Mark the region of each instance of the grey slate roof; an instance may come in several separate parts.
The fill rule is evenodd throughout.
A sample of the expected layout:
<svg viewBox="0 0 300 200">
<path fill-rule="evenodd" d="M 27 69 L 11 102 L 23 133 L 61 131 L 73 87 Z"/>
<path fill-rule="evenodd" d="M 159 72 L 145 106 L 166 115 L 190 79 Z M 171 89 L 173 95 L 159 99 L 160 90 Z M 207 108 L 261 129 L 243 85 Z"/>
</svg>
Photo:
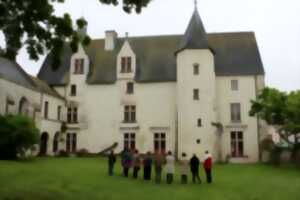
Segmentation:
<svg viewBox="0 0 300 200">
<path fill-rule="evenodd" d="M 25 71 L 15 62 L 13 62 L 5 58 L 1 57 L 0 58 L 0 77 L 4 78 L 5 79 L 28 88 L 34 89 L 35 86 L 31 79 L 30 79 Z"/>
<path fill-rule="evenodd" d="M 211 49 L 208 43 L 207 35 L 201 19 L 199 14 L 196 8 L 195 9 L 195 10 L 190 21 L 187 29 L 184 35 L 181 40 L 180 44 L 179 44 L 177 52 L 181 51 L 185 49 Z"/>
<path fill-rule="evenodd" d="M 253 32 L 239 32 L 235 33 L 219 33 L 207 34 L 209 47 L 213 49 L 215 62 L 215 72 L 217 76 L 233 76 L 256 75 L 264 74 L 263 66 L 256 41 L 255 36 Z M 156 36 L 134 37 L 129 38 L 129 43 L 137 57 L 137 72 L 135 78 L 136 82 L 163 82 L 176 81 L 176 57 L 175 53 L 181 40 L 184 35 L 167 35 L 165 36 Z M 93 40 L 89 46 L 85 50 L 91 61 L 90 72 L 87 79 L 87 83 L 92 84 L 113 84 L 116 80 L 116 61 L 117 55 L 121 48 L 125 40 L 124 38 L 118 38 L 115 50 L 109 51 L 104 51 L 104 39 Z M 57 71 L 53 70 L 51 66 L 51 55 L 47 56 L 38 75 L 39 78 L 46 81 L 49 85 L 63 85 L 68 83 L 71 53 L 70 47 L 65 47 L 62 63 Z"/>
<path fill-rule="evenodd" d="M 41 91 L 55 97 L 63 99 L 58 93 L 51 88 L 49 86 L 47 83 L 35 77 L 33 77 L 29 75 L 23 70 L 21 66 L 20 66 L 15 62 L 14 62 L 2 57 L 0 57 L 0 78 L 10 81 L 27 88 L 38 91 Z"/>
<path fill-rule="evenodd" d="M 42 92 L 51 96 L 56 97 L 61 99 L 65 99 L 53 89 L 45 82 L 41 80 L 36 77 L 32 76 L 30 76 L 30 77 L 34 83 L 36 87 L 36 89 L 37 89 Z"/>
</svg>

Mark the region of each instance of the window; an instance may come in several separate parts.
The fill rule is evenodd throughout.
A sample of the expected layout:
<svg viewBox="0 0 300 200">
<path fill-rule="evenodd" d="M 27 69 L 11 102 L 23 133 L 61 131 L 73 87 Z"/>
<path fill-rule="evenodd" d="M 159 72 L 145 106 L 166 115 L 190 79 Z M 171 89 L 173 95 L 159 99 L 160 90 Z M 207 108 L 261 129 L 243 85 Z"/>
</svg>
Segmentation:
<svg viewBox="0 0 300 200">
<path fill-rule="evenodd" d="M 76 96 L 77 90 L 76 85 L 72 84 L 74 85 L 71 85 L 70 96 Z"/>
<path fill-rule="evenodd" d="M 231 121 L 234 122 L 240 122 L 241 120 L 241 108 L 240 103 L 232 103 L 230 104 L 231 110 Z"/>
<path fill-rule="evenodd" d="M 202 127 L 202 119 L 200 117 L 197 121 L 197 125 L 198 127 Z"/>
<path fill-rule="evenodd" d="M 135 133 L 125 133 L 124 136 L 124 148 L 133 150 L 135 149 Z"/>
<path fill-rule="evenodd" d="M 68 133 L 66 137 L 67 137 L 66 140 L 66 151 L 70 153 L 76 153 L 77 147 L 77 134 L 75 133 Z"/>
<path fill-rule="evenodd" d="M 128 73 L 132 72 L 131 61 L 131 57 L 122 57 L 121 60 L 121 73 Z"/>
<path fill-rule="evenodd" d="M 133 94 L 134 92 L 134 83 L 132 82 L 128 82 L 127 84 L 126 93 L 129 94 Z"/>
<path fill-rule="evenodd" d="M 19 105 L 19 114 L 27 116 L 29 116 L 29 104 L 28 100 L 24 97 L 23 96 L 20 100 Z M 48 114 L 48 108 L 47 110 L 47 116 Z"/>
<path fill-rule="evenodd" d="M 15 104 L 14 100 L 12 98 L 8 97 L 6 99 L 5 114 L 10 114 L 11 113 L 10 106 L 14 106 Z"/>
<path fill-rule="evenodd" d="M 165 153 L 166 147 L 166 134 L 164 133 L 154 133 L 154 151 L 156 152 Z"/>
<path fill-rule="evenodd" d="M 37 110 L 35 109 L 33 109 L 32 119 L 35 121 L 36 119 L 36 114 Z"/>
<path fill-rule="evenodd" d="M 47 119 L 48 119 L 48 113 L 49 105 L 48 101 L 45 101 L 44 104 L 44 118 Z"/>
<path fill-rule="evenodd" d="M 194 89 L 193 92 L 193 99 L 195 100 L 199 100 L 199 89 Z"/>
<path fill-rule="evenodd" d="M 130 106 L 128 105 L 124 107 L 124 122 L 127 123 L 132 123 L 136 122 L 136 106 Z"/>
<path fill-rule="evenodd" d="M 244 154 L 244 147 L 243 136 L 243 132 L 237 131 L 239 132 L 231 132 L 231 156 L 234 157 L 242 157 Z"/>
<path fill-rule="evenodd" d="M 78 123 L 78 108 L 76 107 L 70 107 L 68 108 L 67 117 L 67 122 L 70 123 Z"/>
<path fill-rule="evenodd" d="M 78 111 L 77 107 L 73 107 L 73 121 L 74 123 L 78 123 L 78 118 L 77 109 Z"/>
<path fill-rule="evenodd" d="M 84 59 L 75 59 L 75 61 L 74 74 L 83 74 L 84 72 Z"/>
<path fill-rule="evenodd" d="M 53 142 L 53 152 L 56 153 L 57 153 L 58 149 L 59 141 L 59 132 L 57 132 L 54 137 Z"/>
<path fill-rule="evenodd" d="M 235 90 L 234 91 L 238 90 L 238 80 L 231 80 L 231 90 Z"/>
<path fill-rule="evenodd" d="M 61 106 L 58 106 L 57 109 L 57 120 L 61 120 Z"/>
<path fill-rule="evenodd" d="M 193 65 L 193 73 L 194 75 L 198 75 L 199 73 L 199 63 L 198 65 L 197 63 Z"/>
</svg>

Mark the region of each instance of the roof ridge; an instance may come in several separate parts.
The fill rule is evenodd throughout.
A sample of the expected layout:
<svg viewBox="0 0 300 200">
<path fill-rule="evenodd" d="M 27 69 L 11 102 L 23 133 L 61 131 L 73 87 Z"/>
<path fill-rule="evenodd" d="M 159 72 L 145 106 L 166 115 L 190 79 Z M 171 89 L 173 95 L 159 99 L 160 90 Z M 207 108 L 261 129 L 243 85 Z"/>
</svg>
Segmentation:
<svg viewBox="0 0 300 200">
<path fill-rule="evenodd" d="M 211 32 L 206 34 L 210 35 L 214 35 L 221 34 L 225 35 L 234 34 L 255 34 L 255 32 L 253 31 L 231 31 L 229 32 Z"/>
<path fill-rule="evenodd" d="M 148 35 L 132 36 L 128 37 L 128 39 L 132 39 L 145 38 L 152 38 L 167 37 L 179 37 L 184 35 L 182 34 L 165 34 L 161 35 Z M 93 41 L 100 41 L 105 40 L 105 36 L 104 38 L 97 38 L 91 40 Z M 119 37 L 116 39 L 126 39 L 126 37 Z"/>
</svg>

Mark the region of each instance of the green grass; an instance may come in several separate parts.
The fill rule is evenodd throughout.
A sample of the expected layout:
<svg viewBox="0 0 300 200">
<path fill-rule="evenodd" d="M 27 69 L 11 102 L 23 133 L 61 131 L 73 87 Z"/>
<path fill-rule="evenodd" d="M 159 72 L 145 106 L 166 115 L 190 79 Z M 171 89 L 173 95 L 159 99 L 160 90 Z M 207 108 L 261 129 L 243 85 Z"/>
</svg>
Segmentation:
<svg viewBox="0 0 300 200">
<path fill-rule="evenodd" d="M 157 186 L 153 181 L 149 182 L 144 182 L 140 177 L 138 181 L 131 178 L 124 178 L 120 176 L 121 168 L 118 166 L 116 170 L 117 175 L 113 177 L 107 176 L 107 161 L 94 158 L 44 158 L 31 161 L 20 162 L 8 161 L 0 161 L 0 199 L 38 200 L 42 199 L 69 200 L 74 200 L 78 199 L 87 200 L 94 200 L 98 199 L 109 200 L 123 199 L 134 200 L 157 200 L 174 200 L 178 199 L 187 200 L 191 199 L 214 200 L 300 200 L 300 171 L 290 167 L 275 168 L 275 167 L 263 165 L 216 165 L 213 172 L 215 182 L 211 185 L 204 183 L 200 185 L 194 185 L 190 183 L 187 185 L 180 185 L 178 174 L 175 178 L 175 183 L 171 185 L 162 184 Z M 201 178 L 204 179 L 204 175 L 201 170 Z"/>
</svg>

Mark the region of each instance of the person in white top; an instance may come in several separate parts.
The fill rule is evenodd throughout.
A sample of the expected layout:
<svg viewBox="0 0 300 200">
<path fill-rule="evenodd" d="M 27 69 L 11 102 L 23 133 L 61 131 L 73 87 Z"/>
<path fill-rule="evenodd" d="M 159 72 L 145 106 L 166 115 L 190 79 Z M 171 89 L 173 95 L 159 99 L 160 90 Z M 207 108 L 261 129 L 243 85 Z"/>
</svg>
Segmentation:
<svg viewBox="0 0 300 200">
<path fill-rule="evenodd" d="M 187 184 L 188 182 L 188 178 L 189 164 L 189 160 L 187 160 L 186 155 L 187 157 L 186 153 L 182 153 L 182 160 L 180 162 L 180 166 L 181 180 L 181 184 Z"/>
<path fill-rule="evenodd" d="M 167 184 L 171 184 L 173 181 L 173 176 L 175 169 L 174 163 L 175 161 L 174 156 L 173 156 L 171 151 L 169 151 L 167 156 L 166 157 L 166 171 L 167 175 L 166 180 L 167 178 Z"/>
</svg>

